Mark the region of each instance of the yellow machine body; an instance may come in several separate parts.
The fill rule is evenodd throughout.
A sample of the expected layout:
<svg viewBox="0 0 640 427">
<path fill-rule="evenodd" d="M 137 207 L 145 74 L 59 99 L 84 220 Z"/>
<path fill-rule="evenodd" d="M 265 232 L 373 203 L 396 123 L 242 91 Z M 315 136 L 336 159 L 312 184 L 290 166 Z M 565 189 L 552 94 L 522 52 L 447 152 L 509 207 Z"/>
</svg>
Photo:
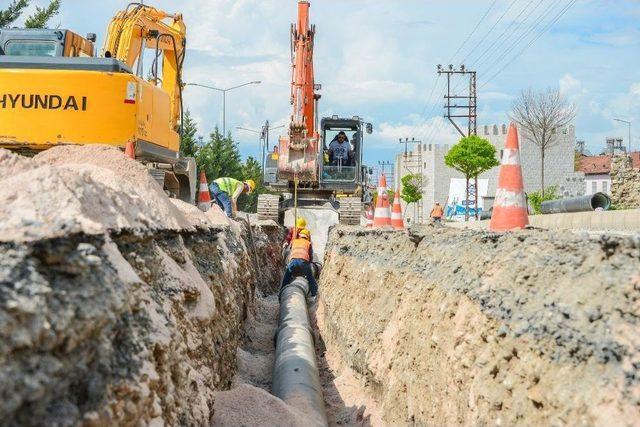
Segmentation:
<svg viewBox="0 0 640 427">
<path fill-rule="evenodd" d="M 124 147 L 128 141 L 149 143 L 176 154 L 179 150 L 179 134 L 169 127 L 170 119 L 170 96 L 159 87 L 132 74 L 125 73 L 79 70 L 17 69 L 0 69 L 0 148 L 43 150 L 59 144 L 103 144 Z"/>
</svg>

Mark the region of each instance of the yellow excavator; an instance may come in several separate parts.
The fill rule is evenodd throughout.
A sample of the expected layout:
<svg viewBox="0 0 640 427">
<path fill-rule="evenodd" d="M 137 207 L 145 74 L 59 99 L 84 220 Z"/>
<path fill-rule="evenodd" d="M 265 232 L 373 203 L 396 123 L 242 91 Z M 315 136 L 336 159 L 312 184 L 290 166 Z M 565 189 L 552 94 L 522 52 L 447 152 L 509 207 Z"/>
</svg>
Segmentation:
<svg viewBox="0 0 640 427">
<path fill-rule="evenodd" d="M 181 157 L 179 151 L 182 116 L 182 84 L 181 75 L 186 49 L 186 28 L 181 14 L 170 14 L 141 3 L 131 3 L 126 9 L 117 13 L 109 24 L 101 58 L 94 56 L 95 35 L 91 34 L 84 38 L 68 30 L 52 29 L 40 30 L 0 29 L 0 147 L 29 154 L 60 145 L 104 144 L 124 148 L 130 141 L 134 144 L 135 158 L 146 165 L 152 175 L 171 196 L 191 203 L 195 200 L 196 167 L 194 159 Z"/>
</svg>

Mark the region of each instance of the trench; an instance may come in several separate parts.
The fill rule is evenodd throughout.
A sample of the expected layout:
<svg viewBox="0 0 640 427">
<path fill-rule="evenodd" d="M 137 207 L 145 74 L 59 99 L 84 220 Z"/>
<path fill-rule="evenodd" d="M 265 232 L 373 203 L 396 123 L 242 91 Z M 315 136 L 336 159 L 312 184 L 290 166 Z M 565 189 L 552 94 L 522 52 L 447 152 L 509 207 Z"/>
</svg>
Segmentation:
<svg viewBox="0 0 640 427">
<path fill-rule="evenodd" d="M 253 306 L 249 310 L 244 326 L 244 338 L 236 353 L 237 370 L 234 376 L 229 389 L 216 393 L 212 426 L 261 425 L 297 426 L 311 425 L 309 412 L 288 405 L 273 395 L 273 382 L 274 364 L 276 357 L 276 337 L 280 304 L 277 292 L 273 292 L 273 287 L 258 285 Z M 313 333 L 314 348 L 326 418 L 329 426 L 360 426 L 383 425 L 379 404 L 373 397 L 375 389 L 342 360 L 340 353 L 336 348 L 328 347 L 321 332 L 324 314 L 323 304 L 319 301 L 309 301 L 308 312 Z M 279 265 L 280 270 L 284 271 L 284 265 Z M 317 255 L 322 259 L 323 253 Z"/>
</svg>

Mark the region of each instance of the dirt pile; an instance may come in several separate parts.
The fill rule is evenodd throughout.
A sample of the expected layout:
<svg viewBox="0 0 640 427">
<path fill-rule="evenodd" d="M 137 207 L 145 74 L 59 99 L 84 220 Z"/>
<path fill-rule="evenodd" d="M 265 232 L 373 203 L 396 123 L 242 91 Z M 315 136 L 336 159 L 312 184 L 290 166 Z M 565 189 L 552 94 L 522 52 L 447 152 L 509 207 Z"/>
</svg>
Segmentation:
<svg viewBox="0 0 640 427">
<path fill-rule="evenodd" d="M 74 147 L 63 146 L 48 150 L 32 159 L 27 159 L 0 149 L 0 204 L 0 241 L 24 241 L 63 236 L 74 233 L 98 234 L 110 231 L 143 229 L 148 230 L 177 230 L 194 229 L 185 216 L 169 200 L 162 190 L 149 174 L 144 166 L 127 158 L 115 148 L 96 146 Z"/>
<path fill-rule="evenodd" d="M 533 230 L 501 235 L 481 231 L 425 228 L 413 229 L 411 234 L 369 231 L 340 227 L 332 230 L 321 282 L 321 302 L 325 313 L 319 328 L 328 347 L 337 349 L 343 363 L 355 371 L 371 396 L 380 404 L 385 422 L 390 424 L 411 423 L 420 425 L 481 424 L 560 425 L 564 424 L 633 425 L 640 419 L 640 380 L 637 374 L 640 363 L 640 344 L 638 304 L 640 297 L 640 239 L 600 237 Z"/>
<path fill-rule="evenodd" d="M 252 309 L 254 294 L 259 279 L 263 288 L 276 288 L 273 277 L 258 274 L 257 261 L 265 271 L 280 269 L 279 244 L 269 245 L 270 236 L 283 232 L 275 223 L 256 223 L 250 233 L 246 223 L 229 223 L 217 209 L 203 215 L 189 206 L 168 200 L 143 167 L 106 148 L 62 147 L 28 160 L 0 150 L 0 300 L 0 419 L 10 424 L 93 425 L 136 425 L 140 424 L 207 425 L 213 414 L 215 391 L 230 388 L 236 369 L 236 350 L 244 342 L 244 320 Z"/>
</svg>

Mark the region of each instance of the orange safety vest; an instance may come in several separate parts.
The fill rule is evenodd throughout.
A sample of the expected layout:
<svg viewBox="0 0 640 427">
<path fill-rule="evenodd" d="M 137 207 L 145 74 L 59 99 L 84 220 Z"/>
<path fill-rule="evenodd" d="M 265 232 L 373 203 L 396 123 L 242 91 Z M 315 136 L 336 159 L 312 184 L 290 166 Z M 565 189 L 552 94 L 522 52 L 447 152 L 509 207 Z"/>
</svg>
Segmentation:
<svg viewBox="0 0 640 427">
<path fill-rule="evenodd" d="M 310 262 L 310 254 L 311 242 L 305 239 L 297 238 L 292 241 L 291 250 L 289 260 L 297 259 L 301 259 Z"/>
<path fill-rule="evenodd" d="M 442 206 L 437 205 L 432 209 L 431 213 L 431 217 L 440 218 L 442 217 L 444 212 Z"/>
</svg>

